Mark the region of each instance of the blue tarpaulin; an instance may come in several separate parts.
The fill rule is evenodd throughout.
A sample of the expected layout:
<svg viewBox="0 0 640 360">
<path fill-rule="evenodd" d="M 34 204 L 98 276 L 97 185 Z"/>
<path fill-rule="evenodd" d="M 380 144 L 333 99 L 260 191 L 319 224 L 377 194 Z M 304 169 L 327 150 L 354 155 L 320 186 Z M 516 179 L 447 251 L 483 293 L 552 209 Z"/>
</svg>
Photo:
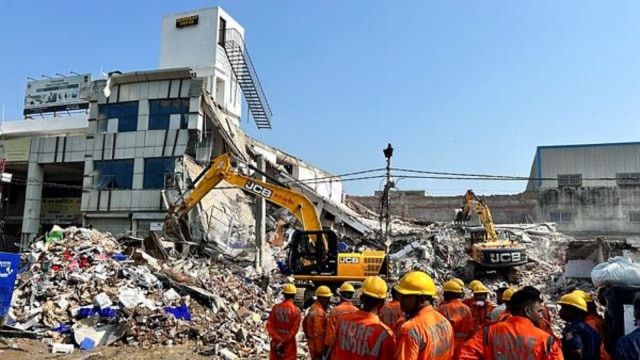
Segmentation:
<svg viewBox="0 0 640 360">
<path fill-rule="evenodd" d="M 10 308 L 11 302 L 20 261 L 20 254 L 0 252 L 0 317 L 4 317 L 8 312 Z"/>
</svg>

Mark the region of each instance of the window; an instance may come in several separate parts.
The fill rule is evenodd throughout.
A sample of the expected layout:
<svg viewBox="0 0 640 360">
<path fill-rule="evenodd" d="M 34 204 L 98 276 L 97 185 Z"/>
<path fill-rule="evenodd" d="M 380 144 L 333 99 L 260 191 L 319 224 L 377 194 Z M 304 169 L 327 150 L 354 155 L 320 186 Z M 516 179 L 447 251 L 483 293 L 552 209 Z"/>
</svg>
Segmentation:
<svg viewBox="0 0 640 360">
<path fill-rule="evenodd" d="M 572 222 L 572 213 L 570 212 L 550 212 L 549 215 L 549 219 L 551 222 L 562 223 Z"/>
<path fill-rule="evenodd" d="M 149 100 L 149 107 L 150 112 L 149 117 L 149 130 L 159 129 L 180 128 L 187 128 L 187 115 L 189 111 L 189 99 L 164 99 L 162 100 Z M 171 115 L 179 115 L 179 123 L 174 126 L 170 126 Z"/>
<path fill-rule="evenodd" d="M 582 175 L 580 174 L 561 174 L 557 175 L 558 186 L 561 187 L 577 187 L 582 186 Z"/>
<path fill-rule="evenodd" d="M 128 102 L 112 104 L 104 104 L 99 106 L 98 125 L 99 131 L 106 132 L 108 127 L 108 119 L 117 119 L 117 131 L 120 132 L 137 131 L 138 115 L 138 101 L 133 102 Z"/>
<path fill-rule="evenodd" d="M 144 164 L 143 189 L 161 189 L 173 186 L 173 174 L 175 166 L 174 158 L 163 157 L 165 158 L 146 158 Z"/>
<path fill-rule="evenodd" d="M 629 221 L 633 223 L 640 223 L 640 211 L 629 211 Z"/>
<path fill-rule="evenodd" d="M 132 159 L 128 159 L 124 160 L 94 161 L 94 168 L 97 174 L 95 178 L 95 186 L 99 189 L 132 189 L 134 160 Z"/>
<path fill-rule="evenodd" d="M 620 186 L 640 185 L 640 173 L 634 172 L 636 173 L 617 173 L 616 176 L 617 185 Z"/>
<path fill-rule="evenodd" d="M 219 31 L 218 44 L 224 47 L 226 40 L 226 20 L 220 16 L 219 21 Z"/>
</svg>

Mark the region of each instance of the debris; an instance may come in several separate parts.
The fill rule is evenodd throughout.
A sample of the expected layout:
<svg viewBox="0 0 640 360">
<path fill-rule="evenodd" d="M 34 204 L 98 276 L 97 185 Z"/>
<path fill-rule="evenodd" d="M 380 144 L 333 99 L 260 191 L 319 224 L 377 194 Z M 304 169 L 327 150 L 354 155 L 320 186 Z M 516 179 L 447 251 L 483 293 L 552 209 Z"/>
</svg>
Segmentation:
<svg viewBox="0 0 640 360">
<path fill-rule="evenodd" d="M 62 353 L 69 354 L 73 353 L 75 347 L 71 344 L 67 344 L 55 343 L 53 344 L 52 345 L 52 353 Z"/>
<path fill-rule="evenodd" d="M 265 275 L 226 260 L 222 263 L 206 258 L 189 258 L 160 260 L 136 248 L 124 248 L 110 234 L 91 229 L 68 227 L 62 231 L 62 238 L 47 244 L 41 241 L 34 244 L 21 256 L 27 265 L 17 278 L 10 310 L 7 317 L 13 325 L 10 331 L 0 330 L 0 336 L 13 337 L 52 337 L 52 352 L 72 352 L 75 343 L 82 349 L 90 349 L 95 346 L 134 346 L 144 349 L 159 346 L 182 345 L 188 340 L 196 340 L 200 345 L 219 344 L 218 356 L 231 359 L 262 358 L 268 351 L 269 338 L 264 329 L 263 320 L 274 301 L 271 287 L 263 291 L 259 286 Z M 155 246 L 163 245 L 160 240 Z"/>
</svg>

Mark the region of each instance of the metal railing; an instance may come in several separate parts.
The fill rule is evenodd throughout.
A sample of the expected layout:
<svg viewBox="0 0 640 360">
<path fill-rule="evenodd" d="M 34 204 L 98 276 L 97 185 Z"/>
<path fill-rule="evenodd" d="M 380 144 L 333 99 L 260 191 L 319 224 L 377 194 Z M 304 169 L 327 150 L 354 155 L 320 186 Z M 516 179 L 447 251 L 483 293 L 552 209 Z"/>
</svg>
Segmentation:
<svg viewBox="0 0 640 360">
<path fill-rule="evenodd" d="M 256 122 L 260 117 L 270 128 L 270 119 L 272 115 L 271 109 L 261 85 L 256 71 L 242 37 L 240 33 L 235 29 L 228 29 L 226 30 L 220 30 L 219 37 L 219 43 L 223 43 L 224 48 L 236 79 L 241 79 L 244 81 L 239 81 L 241 88 L 245 94 L 245 98 L 250 97 L 246 100 Z M 246 80 L 249 77 L 253 86 L 250 88 Z M 249 94 L 254 91 L 256 95 Z M 257 111 L 262 109 L 262 114 Z M 258 103 L 253 100 L 254 96 Z M 261 109 L 255 107 L 260 105 Z"/>
</svg>

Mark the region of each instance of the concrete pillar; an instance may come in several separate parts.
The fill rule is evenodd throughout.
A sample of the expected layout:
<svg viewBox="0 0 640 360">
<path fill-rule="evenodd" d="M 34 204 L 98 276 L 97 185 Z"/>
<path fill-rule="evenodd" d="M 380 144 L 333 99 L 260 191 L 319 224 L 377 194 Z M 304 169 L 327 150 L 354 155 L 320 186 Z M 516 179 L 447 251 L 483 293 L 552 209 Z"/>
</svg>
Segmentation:
<svg viewBox="0 0 640 360">
<path fill-rule="evenodd" d="M 42 196 L 42 183 L 44 179 L 44 166 L 35 162 L 29 162 L 27 178 L 29 179 L 26 189 L 22 228 L 21 245 L 26 245 L 34 239 L 38 232 L 40 224 L 40 215 Z"/>
</svg>

